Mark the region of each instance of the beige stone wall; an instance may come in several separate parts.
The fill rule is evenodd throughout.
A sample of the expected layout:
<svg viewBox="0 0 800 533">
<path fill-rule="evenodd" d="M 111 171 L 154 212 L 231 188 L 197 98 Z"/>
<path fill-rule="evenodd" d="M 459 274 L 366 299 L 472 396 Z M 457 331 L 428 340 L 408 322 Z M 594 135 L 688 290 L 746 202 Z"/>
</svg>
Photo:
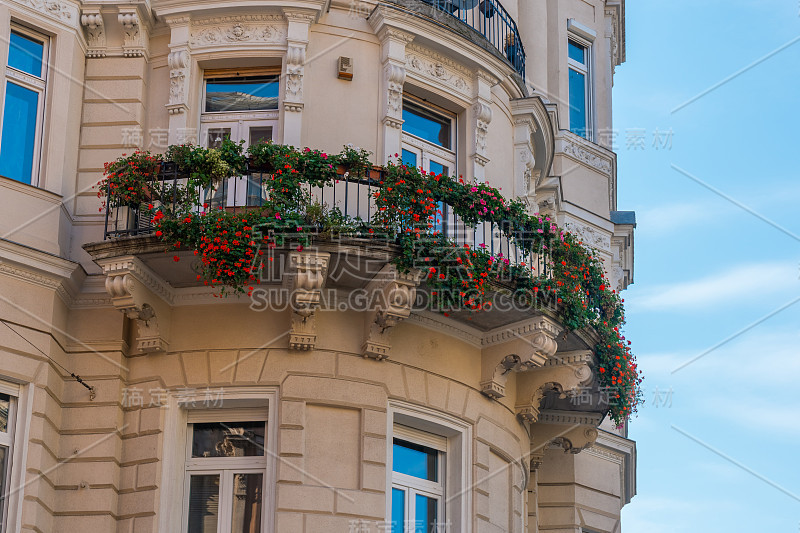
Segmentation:
<svg viewBox="0 0 800 533">
<path fill-rule="evenodd" d="M 366 520 L 374 531 L 386 517 L 392 406 L 410 406 L 465 426 L 464 507 L 467 519 L 458 526 L 464 531 L 618 531 L 619 509 L 626 501 L 616 453 L 568 455 L 548 448 L 539 471 L 531 472 L 529 427 L 516 416 L 517 376 L 509 376 L 505 397 L 495 401 L 481 394 L 481 349 L 456 330 L 409 320 L 392 329 L 393 351 L 388 362 L 362 358 L 366 315 L 360 312 L 319 311 L 317 349 L 299 353 L 288 350 L 289 312 L 254 312 L 245 305 L 200 298 L 198 305 L 173 305 L 168 352 L 133 357 L 137 325 L 113 307 L 104 288 L 104 275 L 81 246 L 103 239 L 103 218 L 94 186 L 102 177 L 103 164 L 137 147 L 161 152 L 164 134 L 174 140 L 180 128 L 198 128 L 202 69 L 235 60 L 243 65 L 285 64 L 288 46 L 298 46 L 307 30 L 301 112 L 282 110 L 276 138 L 335 152 L 348 142 L 372 151 L 379 162 L 400 151 L 399 131 L 385 125 L 385 61 L 404 65 L 404 45 L 445 72 L 406 69 L 404 90 L 457 113 L 458 172 L 469 179 L 486 177 L 507 195 L 526 196 L 532 211 L 547 210 L 543 181 L 556 182 L 554 215 L 559 222 L 576 221 L 600 236 L 597 244 L 611 266 L 616 163 L 614 153 L 566 132 L 567 71 L 565 67 L 567 19 L 574 19 L 596 32 L 594 59 L 597 128 L 611 128 L 612 17 L 602 1 L 505 2 L 519 25 L 527 53 L 527 86 L 517 84 L 506 64 L 457 35 L 415 17 L 387 15 L 369 0 L 353 14 L 351 2 L 309 0 L 186 8 L 162 1 L 147 5 L 88 5 L 11 1 L 0 6 L 0 35 L 14 22 L 37 29 L 51 38 L 51 59 L 44 119 L 42 171 L 37 188 L 0 178 L 0 314 L 27 342 L 0 324 L 0 380 L 20 384 L 20 435 L 14 446 L 25 451 L 11 467 L 24 481 L 17 496 L 20 531 L 72 531 L 167 532 L 162 522 L 181 513 L 182 483 L 181 446 L 170 440 L 184 407 L 152 405 L 152 390 L 223 389 L 231 393 L 274 391 L 269 450 L 276 455 L 267 498 L 274 532 L 347 532 L 355 519 Z M 273 14 L 293 40 L 191 45 L 191 25 L 185 20 L 259 14 Z M 554 166 L 525 182 L 512 104 L 527 93 L 541 96 L 542 117 L 529 132 L 554 153 L 524 148 L 540 167 L 551 157 Z M 171 116 L 169 52 L 185 48 L 190 52 L 184 110 Z M 485 169 L 475 160 L 476 103 L 490 106 Z M 92 41 L 80 15 L 103 11 L 103 43 Z M 353 57 L 356 72 L 352 83 L 336 79 L 337 57 Z M 137 31 L 127 35 L 118 19 L 119 10 L 138 15 Z M 66 373 L 65 367 L 95 388 L 96 398 Z M 414 38 L 401 47 L 386 27 Z M 129 401 L 133 390 L 142 392 L 141 405 Z"/>
</svg>

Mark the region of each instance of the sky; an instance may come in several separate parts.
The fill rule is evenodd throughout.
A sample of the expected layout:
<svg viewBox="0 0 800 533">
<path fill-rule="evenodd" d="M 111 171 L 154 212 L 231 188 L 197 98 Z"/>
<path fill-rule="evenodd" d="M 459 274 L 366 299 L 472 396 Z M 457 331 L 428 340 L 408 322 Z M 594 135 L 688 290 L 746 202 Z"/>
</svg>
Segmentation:
<svg viewBox="0 0 800 533">
<path fill-rule="evenodd" d="M 627 61 L 616 69 L 614 92 L 614 127 L 618 157 L 618 210 L 636 210 L 635 281 L 624 294 L 627 320 L 625 329 L 645 378 L 643 385 L 645 403 L 630 424 L 629 436 L 638 442 L 637 496 L 622 510 L 623 533 L 738 532 L 800 532 L 800 181 L 800 136 L 800 0 L 652 1 L 626 1 Z"/>
</svg>

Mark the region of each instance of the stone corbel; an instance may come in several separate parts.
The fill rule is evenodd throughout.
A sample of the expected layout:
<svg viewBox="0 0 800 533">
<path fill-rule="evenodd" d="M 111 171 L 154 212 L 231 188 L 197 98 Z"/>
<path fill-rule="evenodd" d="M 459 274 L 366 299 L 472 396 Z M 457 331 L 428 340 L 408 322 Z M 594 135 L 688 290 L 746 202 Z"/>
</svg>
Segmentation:
<svg viewBox="0 0 800 533">
<path fill-rule="evenodd" d="M 481 182 L 485 181 L 485 166 L 490 161 L 487 146 L 487 140 L 489 125 L 492 119 L 491 103 L 492 99 L 491 89 L 499 81 L 488 73 L 482 70 L 478 70 L 474 79 L 475 97 L 472 110 L 474 123 L 474 143 L 471 158 L 473 163 L 472 174 L 477 181 Z"/>
<path fill-rule="evenodd" d="M 512 327 L 504 327 L 489 333 L 483 338 L 481 392 L 491 398 L 496 399 L 506 396 L 505 385 L 511 371 L 523 371 L 543 366 L 557 350 L 556 338 L 562 328 L 558 323 L 545 316 L 539 316 L 532 320 Z"/>
<path fill-rule="evenodd" d="M 125 7 L 120 9 L 118 16 L 118 22 L 122 25 L 123 31 L 123 55 L 126 57 L 145 57 L 147 52 L 147 30 L 143 25 L 138 13 L 136 7 Z"/>
<path fill-rule="evenodd" d="M 123 312 L 127 318 L 135 322 L 136 331 L 132 354 L 137 355 L 168 350 L 171 308 L 167 300 L 170 294 L 169 290 L 160 279 L 137 259 L 133 257 L 123 257 L 99 263 L 106 276 L 105 287 L 115 308 Z"/>
<path fill-rule="evenodd" d="M 189 78 L 190 56 L 187 49 L 177 49 L 171 51 L 168 56 L 167 61 L 169 69 L 170 83 L 170 87 L 169 102 L 166 106 L 170 115 L 184 113 L 188 108 L 187 98 Z"/>
<path fill-rule="evenodd" d="M 86 55 L 90 58 L 101 58 L 106 56 L 107 52 L 106 38 L 102 15 L 99 8 L 87 8 L 82 10 L 81 19 L 81 25 L 84 27 L 88 46 Z"/>
<path fill-rule="evenodd" d="M 565 398 L 576 394 L 582 386 L 590 385 L 593 379 L 592 365 L 595 357 L 589 349 L 569 352 L 559 352 L 548 358 L 541 367 L 531 369 L 517 375 L 517 399 L 515 409 L 517 415 L 521 420 L 533 423 L 538 421 L 540 417 L 540 403 L 548 391 L 557 391 L 560 397 Z"/>
<path fill-rule="evenodd" d="M 385 266 L 367 286 L 367 292 L 374 307 L 368 316 L 366 336 L 363 352 L 363 357 L 383 360 L 389 357 L 391 350 L 391 344 L 389 338 L 389 330 L 403 320 L 409 317 L 416 297 L 416 289 L 422 278 L 422 272 L 416 269 L 406 273 L 399 272 L 393 264 Z"/>
<path fill-rule="evenodd" d="M 577 454 L 593 445 L 597 439 L 599 434 L 597 428 L 602 421 L 603 414 L 548 410 L 542 412 L 538 423 L 531 425 L 532 448 L 538 451 L 543 450 L 547 447 L 563 449 L 565 453 Z"/>
<path fill-rule="evenodd" d="M 304 351 L 313 350 L 316 343 L 316 320 L 315 313 L 321 302 L 321 292 L 326 282 L 330 253 L 313 252 L 290 252 L 288 259 L 288 265 L 284 283 L 289 292 L 289 297 L 292 308 L 291 327 L 289 338 L 289 349 Z"/>
<path fill-rule="evenodd" d="M 284 14 L 287 21 L 287 49 L 284 64 L 283 131 L 283 140 L 284 144 L 300 145 L 302 141 L 302 112 L 304 108 L 304 93 L 303 82 L 310 25 L 316 21 L 318 16 L 317 12 L 307 10 L 285 9 Z"/>
</svg>

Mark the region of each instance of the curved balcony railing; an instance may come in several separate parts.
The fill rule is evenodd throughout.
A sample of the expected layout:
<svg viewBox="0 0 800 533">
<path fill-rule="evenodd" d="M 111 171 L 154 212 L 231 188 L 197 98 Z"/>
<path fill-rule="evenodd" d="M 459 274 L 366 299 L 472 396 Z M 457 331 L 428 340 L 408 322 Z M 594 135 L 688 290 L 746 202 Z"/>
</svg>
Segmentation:
<svg viewBox="0 0 800 533">
<path fill-rule="evenodd" d="M 440 201 L 439 208 L 440 213 L 431 229 L 441 233 L 457 245 L 483 249 L 493 256 L 505 258 L 512 264 L 526 264 L 542 275 L 549 275 L 549 255 L 546 251 L 526 252 L 511 239 L 499 224 L 483 221 L 475 225 L 467 224 L 456 215 L 448 204 Z M 348 219 L 362 221 L 369 226 L 377 210 L 375 203 L 375 193 L 380 189 L 384 170 L 376 165 L 365 178 L 351 177 L 340 168 L 338 179 L 330 185 L 322 187 L 309 186 L 308 191 L 312 202 L 320 204 L 329 210 L 337 209 Z M 198 191 L 199 205 L 194 206 L 195 212 L 223 209 L 229 212 L 260 208 L 268 199 L 266 183 L 271 174 L 252 171 L 246 175 L 230 178 L 214 189 Z M 151 201 L 153 209 L 107 204 L 105 214 L 105 239 L 150 234 L 155 231 L 152 221 L 154 210 L 162 209 L 175 213 L 182 198 L 168 192 L 159 196 L 154 196 Z M 158 175 L 159 186 L 153 188 L 163 191 L 179 191 L 188 184 L 186 175 L 179 173 L 175 164 L 171 162 L 164 162 Z"/>
<path fill-rule="evenodd" d="M 440 12 L 461 22 L 470 28 L 488 42 L 504 57 L 509 61 L 517 73 L 524 79 L 525 75 L 525 53 L 516 23 L 510 15 L 498 0 L 418 0 L 430 5 Z"/>
</svg>

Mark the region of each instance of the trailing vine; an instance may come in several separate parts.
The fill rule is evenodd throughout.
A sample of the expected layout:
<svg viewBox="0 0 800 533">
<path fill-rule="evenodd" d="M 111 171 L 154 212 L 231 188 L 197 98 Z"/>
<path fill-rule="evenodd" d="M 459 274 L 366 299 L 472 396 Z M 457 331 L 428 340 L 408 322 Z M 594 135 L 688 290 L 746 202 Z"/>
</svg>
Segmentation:
<svg viewBox="0 0 800 533">
<path fill-rule="evenodd" d="M 158 237 L 173 249 L 192 249 L 197 257 L 197 280 L 220 290 L 220 296 L 230 291 L 250 294 L 270 268 L 271 249 L 290 246 L 300 250 L 309 245 L 314 235 L 328 235 L 338 231 L 365 236 L 382 235 L 394 240 L 400 250 L 394 261 L 400 270 L 423 269 L 432 309 L 448 314 L 459 310 L 484 311 L 492 306 L 491 294 L 505 293 L 515 304 L 537 310 L 545 306 L 557 312 L 564 325 L 571 330 L 591 328 L 600 336 L 596 348 L 600 385 L 610 392 L 610 416 L 620 424 L 634 412 L 641 399 L 640 379 L 630 344 L 620 332 L 625 319 L 621 297 L 610 288 L 600 259 L 574 235 L 559 228 L 549 217 L 528 213 L 522 200 L 509 200 L 488 184 L 472 184 L 456 178 L 428 173 L 397 162 L 384 165 L 374 198 L 377 211 L 369 225 L 311 200 L 308 187 L 330 184 L 345 172 L 352 176 L 366 176 L 370 171 L 369 152 L 347 146 L 339 155 L 269 143 L 257 143 L 244 152 L 241 144 L 226 140 L 218 150 L 186 145 L 169 147 L 165 160 L 174 161 L 188 178 L 185 190 L 176 196 L 187 200 L 174 211 L 159 203 L 159 187 L 151 185 L 161 157 L 139 152 L 106 165 L 106 179 L 100 183 L 109 193 L 108 205 L 127 205 L 151 210 Z M 518 263 L 486 249 L 456 244 L 440 231 L 444 205 L 465 224 L 492 223 L 527 255 L 546 259 L 535 264 Z M 212 187 L 222 179 L 247 172 L 262 174 L 266 197 L 258 208 L 232 213 L 190 201 L 197 187 Z"/>
</svg>

